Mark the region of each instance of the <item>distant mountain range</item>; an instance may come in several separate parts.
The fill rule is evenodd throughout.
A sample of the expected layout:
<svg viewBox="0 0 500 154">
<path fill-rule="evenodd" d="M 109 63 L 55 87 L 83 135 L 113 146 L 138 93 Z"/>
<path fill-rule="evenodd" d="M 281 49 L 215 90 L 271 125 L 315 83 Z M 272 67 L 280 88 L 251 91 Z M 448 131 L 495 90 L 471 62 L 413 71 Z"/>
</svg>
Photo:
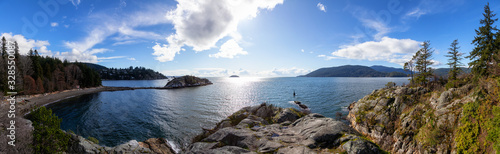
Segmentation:
<svg viewBox="0 0 500 154">
<path fill-rule="evenodd" d="M 314 71 L 305 75 L 299 76 L 300 77 L 407 77 L 410 73 L 403 70 L 405 69 L 400 68 L 388 67 L 379 65 L 369 66 L 371 67 L 366 66 L 354 65 L 346 65 L 342 66 L 325 68 L 321 68 Z M 433 73 L 438 76 L 447 77 L 450 69 L 448 68 L 436 68 L 438 69 L 433 69 Z M 470 73 L 470 69 L 466 68 L 462 68 L 463 73 Z"/>
<path fill-rule="evenodd" d="M 325 68 L 321 68 L 305 75 L 299 77 L 407 77 L 407 73 L 402 69 L 377 65 L 370 67 L 366 66 L 354 65 L 346 65 L 342 66 Z"/>
<path fill-rule="evenodd" d="M 104 66 L 98 64 L 88 63 L 83 63 L 85 64 L 89 67 L 97 71 L 102 79 L 105 80 L 149 80 L 160 79 L 164 79 L 168 78 L 164 75 L 160 73 L 150 69 L 147 69 L 143 67 L 132 67 L 132 66 L 128 68 L 108 68 Z"/>
<path fill-rule="evenodd" d="M 434 69 L 433 72 L 433 74 L 438 75 L 436 76 L 446 77 L 448 76 L 450 68 L 437 68 L 439 69 Z M 468 68 L 466 68 L 462 67 L 461 70 L 462 68 L 462 73 L 471 73 L 471 70 Z"/>
</svg>

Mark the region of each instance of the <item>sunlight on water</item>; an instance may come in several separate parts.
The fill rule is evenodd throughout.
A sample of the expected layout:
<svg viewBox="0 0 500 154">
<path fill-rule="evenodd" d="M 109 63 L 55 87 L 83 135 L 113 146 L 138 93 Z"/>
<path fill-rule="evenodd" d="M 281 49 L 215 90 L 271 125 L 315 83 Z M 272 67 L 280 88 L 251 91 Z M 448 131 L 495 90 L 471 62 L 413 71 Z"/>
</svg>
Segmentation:
<svg viewBox="0 0 500 154">
<path fill-rule="evenodd" d="M 250 84 L 254 82 L 259 82 L 265 79 L 266 78 L 258 77 L 240 77 L 234 78 L 234 77 L 232 78 L 227 78 L 223 81 L 230 83 L 232 85 L 237 86 L 241 86 Z"/>
<path fill-rule="evenodd" d="M 308 106 L 312 112 L 321 114 L 327 117 L 334 117 L 336 112 L 347 113 L 346 106 L 374 90 L 383 87 L 389 81 L 395 82 L 399 85 L 407 82 L 408 78 L 269 78 L 247 77 L 233 78 L 224 77 L 220 78 L 207 78 L 214 83 L 206 86 L 177 89 L 158 90 L 152 89 L 106 92 L 85 95 L 65 100 L 48 106 L 58 116 L 63 119 L 60 127 L 65 130 L 71 130 L 84 137 L 92 136 L 99 140 L 100 145 L 113 146 L 133 140 L 143 141 L 149 138 L 163 137 L 180 147 L 184 147 L 204 128 L 212 128 L 220 121 L 235 112 L 246 106 L 257 105 L 264 102 L 285 108 L 298 106 L 292 101 L 299 101 Z M 103 85 L 108 86 L 159 87 L 165 85 L 168 80 L 152 80 L 150 81 L 103 81 Z M 297 95 L 293 96 L 295 90 Z"/>
</svg>

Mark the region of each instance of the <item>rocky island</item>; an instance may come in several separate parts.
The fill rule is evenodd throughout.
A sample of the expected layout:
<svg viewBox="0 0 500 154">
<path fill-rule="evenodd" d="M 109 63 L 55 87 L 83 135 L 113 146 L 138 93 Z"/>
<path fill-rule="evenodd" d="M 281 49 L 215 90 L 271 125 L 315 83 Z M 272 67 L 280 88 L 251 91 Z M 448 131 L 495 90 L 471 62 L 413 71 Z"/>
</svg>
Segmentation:
<svg viewBox="0 0 500 154">
<path fill-rule="evenodd" d="M 175 78 L 167 83 L 164 87 L 165 88 L 171 89 L 176 88 L 192 87 L 209 85 L 213 83 L 212 82 L 205 78 L 200 78 L 193 76 L 186 75 L 186 76 L 179 77 Z"/>
</svg>

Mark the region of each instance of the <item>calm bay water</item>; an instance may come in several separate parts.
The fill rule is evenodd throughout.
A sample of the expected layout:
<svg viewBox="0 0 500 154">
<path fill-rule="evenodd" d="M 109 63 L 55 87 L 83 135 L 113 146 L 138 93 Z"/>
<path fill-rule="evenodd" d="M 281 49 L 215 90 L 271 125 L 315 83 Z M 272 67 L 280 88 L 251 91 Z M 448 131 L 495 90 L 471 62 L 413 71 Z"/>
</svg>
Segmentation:
<svg viewBox="0 0 500 154">
<path fill-rule="evenodd" d="M 234 112 L 246 106 L 255 105 L 265 102 L 282 107 L 298 107 L 292 101 L 300 101 L 311 109 L 311 112 L 319 113 L 333 118 L 338 111 L 347 113 L 346 107 L 351 103 L 360 99 L 374 90 L 384 87 L 387 82 L 392 81 L 400 85 L 408 82 L 408 78 L 308 78 L 304 77 L 276 78 L 243 78 L 207 78 L 215 84 L 206 86 L 180 89 L 158 90 L 150 89 L 127 91 L 103 92 L 79 96 L 58 102 L 48 106 L 58 116 L 63 119 L 61 126 L 63 130 L 71 130 L 84 137 L 94 137 L 98 139 L 101 145 L 114 146 L 134 139 L 140 141 L 150 138 L 163 137 L 181 147 L 187 145 L 194 136 L 201 132 L 201 128 L 212 128 L 218 122 Z M 135 87 L 164 86 L 168 80 L 143 80 L 141 81 L 103 81 L 103 86 L 128 86 Z M 297 95 L 293 97 L 294 90 Z"/>
</svg>

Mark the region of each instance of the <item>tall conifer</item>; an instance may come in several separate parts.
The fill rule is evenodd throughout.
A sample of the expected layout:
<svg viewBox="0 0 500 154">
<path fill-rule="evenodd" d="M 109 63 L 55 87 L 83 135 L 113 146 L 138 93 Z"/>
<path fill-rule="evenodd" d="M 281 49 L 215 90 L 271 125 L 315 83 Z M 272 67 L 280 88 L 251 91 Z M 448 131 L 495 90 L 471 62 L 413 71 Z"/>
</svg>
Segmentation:
<svg viewBox="0 0 500 154">
<path fill-rule="evenodd" d="M 472 43 L 476 47 L 470 52 L 470 56 L 465 57 L 470 59 L 469 67 L 472 67 L 472 73 L 477 77 L 484 76 L 488 76 L 492 73 L 492 69 L 497 63 L 498 57 L 495 56 L 498 51 L 498 47 L 496 44 L 496 34 L 495 34 L 498 30 L 494 24 L 498 19 L 493 17 L 497 14 L 495 14 L 491 11 L 488 3 L 484 8 L 484 14 L 483 12 L 484 19 L 480 20 L 480 24 L 484 25 L 475 30 L 477 35 L 474 39 Z"/>
</svg>

